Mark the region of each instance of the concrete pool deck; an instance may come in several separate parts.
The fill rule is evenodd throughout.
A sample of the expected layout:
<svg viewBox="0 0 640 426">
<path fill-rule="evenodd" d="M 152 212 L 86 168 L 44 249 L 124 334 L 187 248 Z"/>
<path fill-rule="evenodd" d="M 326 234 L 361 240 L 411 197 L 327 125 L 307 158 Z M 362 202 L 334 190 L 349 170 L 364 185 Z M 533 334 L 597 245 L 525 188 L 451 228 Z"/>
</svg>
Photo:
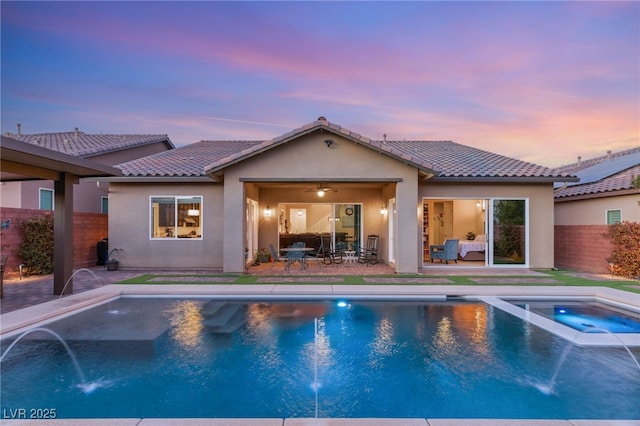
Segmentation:
<svg viewBox="0 0 640 426">
<path fill-rule="evenodd" d="M 3 313 L 0 317 L 0 338 L 10 336 L 56 317 L 66 315 L 101 302 L 125 295 L 157 296 L 162 295 L 191 296 L 208 296 L 224 298 L 280 298 L 306 299 L 311 297 L 332 298 L 352 297 L 357 298 L 408 298 L 442 300 L 451 295 L 471 295 L 479 297 L 507 296 L 511 297 L 530 296 L 569 297 L 597 297 L 635 306 L 640 309 L 640 295 L 604 287 L 534 286 L 503 285 L 499 286 L 481 285 L 403 285 L 399 284 L 377 285 L 320 284 L 272 283 L 243 285 L 226 283 L 212 284 L 114 284 L 125 279 L 153 272 L 134 270 L 108 271 L 97 268 L 95 275 L 80 273 L 74 278 L 74 294 L 62 297 L 50 295 L 53 287 L 52 280 L 47 278 L 5 286 L 5 297 L 1 304 Z M 107 425 L 120 426 L 181 425 L 242 426 L 246 425 L 265 426 L 335 426 L 339 425 L 354 426 L 414 426 L 512 425 L 587 426 L 615 425 L 619 426 L 640 425 L 640 420 L 547 420 L 489 419 L 352 419 L 304 418 L 238 419 L 157 419 L 151 418 L 111 419 L 68 419 L 40 420 L 18 419 L 3 408 L 0 419 L 0 424 L 17 425 Z M 439 272 L 434 268 L 424 272 L 430 275 L 443 275 L 452 274 L 481 276 L 486 275 L 497 276 L 496 270 L 445 269 Z M 22 308 L 16 308 L 5 314 L 4 307 L 10 304 L 10 299 L 18 297 L 30 288 L 43 295 L 36 297 L 24 296 L 29 300 L 22 300 Z M 545 274 L 527 270 L 501 270 L 499 276 L 545 276 Z M 217 271 L 157 271 L 158 274 L 211 274 Z"/>
</svg>

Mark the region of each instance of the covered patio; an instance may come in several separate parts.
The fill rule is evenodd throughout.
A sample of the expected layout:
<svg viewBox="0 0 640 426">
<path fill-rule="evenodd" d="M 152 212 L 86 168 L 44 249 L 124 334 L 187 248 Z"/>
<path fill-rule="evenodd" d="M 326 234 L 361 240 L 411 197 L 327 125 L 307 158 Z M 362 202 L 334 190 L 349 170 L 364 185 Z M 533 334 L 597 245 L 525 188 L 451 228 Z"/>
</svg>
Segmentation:
<svg viewBox="0 0 640 426">
<path fill-rule="evenodd" d="M 73 185 L 78 183 L 80 178 L 93 177 L 120 176 L 121 170 L 88 160 L 64 154 L 7 137 L 1 136 L 1 182 L 32 180 L 51 180 L 55 181 L 54 204 L 54 270 L 53 293 L 57 295 L 72 292 L 73 244 Z"/>
</svg>

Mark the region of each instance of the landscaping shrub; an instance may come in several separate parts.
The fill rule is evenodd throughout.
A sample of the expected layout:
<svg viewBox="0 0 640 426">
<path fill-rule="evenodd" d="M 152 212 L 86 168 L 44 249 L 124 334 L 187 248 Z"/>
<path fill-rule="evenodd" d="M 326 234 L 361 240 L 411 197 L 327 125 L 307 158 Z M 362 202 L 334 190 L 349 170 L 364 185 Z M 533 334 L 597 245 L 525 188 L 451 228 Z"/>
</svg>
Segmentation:
<svg viewBox="0 0 640 426">
<path fill-rule="evenodd" d="M 23 272 L 27 275 L 36 274 L 49 274 L 53 272 L 54 258 L 54 222 L 51 214 L 40 216 L 35 216 L 27 220 L 23 221 L 19 224 L 22 235 L 22 240 L 19 250 L 19 254 L 22 258 L 24 262 Z"/>
<path fill-rule="evenodd" d="M 612 256 L 607 260 L 614 265 L 614 270 L 616 274 L 631 278 L 635 278 L 640 277 L 640 223 L 636 222 L 623 222 L 615 224 L 609 226 L 608 231 L 605 235 L 611 238 L 613 245 L 613 249 Z"/>
</svg>

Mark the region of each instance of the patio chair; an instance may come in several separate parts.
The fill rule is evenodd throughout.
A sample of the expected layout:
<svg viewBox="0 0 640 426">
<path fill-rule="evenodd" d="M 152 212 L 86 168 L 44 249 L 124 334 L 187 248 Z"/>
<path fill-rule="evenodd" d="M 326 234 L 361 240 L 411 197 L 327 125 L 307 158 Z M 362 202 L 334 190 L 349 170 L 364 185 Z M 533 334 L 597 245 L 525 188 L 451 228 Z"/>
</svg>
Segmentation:
<svg viewBox="0 0 640 426">
<path fill-rule="evenodd" d="M 358 263 L 365 263 L 367 266 L 377 264 L 378 262 L 378 235 L 367 235 L 367 241 L 366 246 L 360 249 L 360 251 L 358 259 Z"/>
<path fill-rule="evenodd" d="M 331 254 L 332 260 L 334 264 L 339 264 L 343 263 L 344 259 L 344 253 L 347 247 L 345 242 L 339 242 L 337 243 L 336 243 L 335 247 Z"/>
<path fill-rule="evenodd" d="M 285 262 L 286 262 L 286 256 L 281 255 L 275 248 L 272 243 L 269 246 L 271 254 L 274 260 L 274 261 L 270 266 L 270 270 L 276 263 Z"/>
<path fill-rule="evenodd" d="M 321 234 L 320 239 L 320 245 L 316 254 L 317 259 L 322 261 L 323 264 L 331 264 L 331 242 L 330 237 Z"/>
<path fill-rule="evenodd" d="M 434 259 L 439 259 L 441 263 L 444 260 L 447 265 L 449 260 L 454 260 L 457 264 L 458 253 L 458 249 L 459 239 L 450 239 L 445 241 L 444 245 L 430 245 L 430 259 L 433 264 Z"/>
</svg>

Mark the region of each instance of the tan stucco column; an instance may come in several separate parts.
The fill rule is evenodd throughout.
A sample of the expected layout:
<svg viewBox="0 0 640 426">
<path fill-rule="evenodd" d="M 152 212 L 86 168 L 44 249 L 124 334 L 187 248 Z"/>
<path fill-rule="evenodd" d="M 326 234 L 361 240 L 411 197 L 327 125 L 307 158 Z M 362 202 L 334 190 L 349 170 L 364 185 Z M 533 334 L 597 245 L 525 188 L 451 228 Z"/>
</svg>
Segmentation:
<svg viewBox="0 0 640 426">
<path fill-rule="evenodd" d="M 228 273 L 242 273 L 245 271 L 244 248 L 246 219 L 245 204 L 245 197 L 244 184 L 237 179 L 227 175 L 225 178 L 224 188 L 223 249 L 223 272 Z"/>
<path fill-rule="evenodd" d="M 417 217 L 418 184 L 417 175 L 412 179 L 404 179 L 396 185 L 396 219 L 398 223 L 397 230 L 398 234 L 395 239 L 396 249 L 396 273 L 417 273 L 421 254 L 421 236 L 419 224 Z"/>
</svg>

